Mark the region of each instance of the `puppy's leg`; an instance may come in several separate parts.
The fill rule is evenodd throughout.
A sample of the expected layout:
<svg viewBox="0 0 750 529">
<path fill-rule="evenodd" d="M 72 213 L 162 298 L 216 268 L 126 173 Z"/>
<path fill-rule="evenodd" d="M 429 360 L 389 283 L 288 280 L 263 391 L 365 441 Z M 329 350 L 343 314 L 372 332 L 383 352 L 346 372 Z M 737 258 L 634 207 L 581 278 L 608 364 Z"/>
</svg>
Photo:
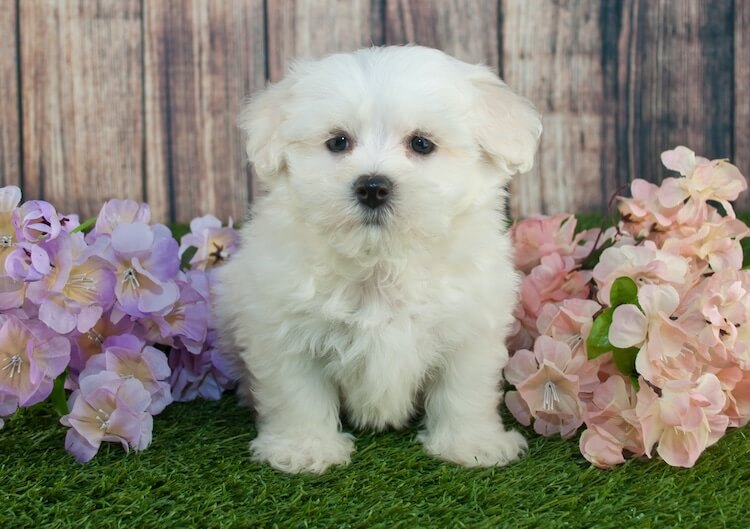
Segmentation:
<svg viewBox="0 0 750 529">
<path fill-rule="evenodd" d="M 290 473 L 308 472 L 321 473 L 333 465 L 348 464 L 354 447 L 353 436 L 340 431 L 338 394 L 334 385 L 325 376 L 321 365 L 315 360 L 303 356 L 275 362 L 262 368 L 256 364 L 254 371 L 253 399 L 258 416 L 258 436 L 250 444 L 254 460 L 268 463 L 276 469 Z"/>
<path fill-rule="evenodd" d="M 425 429 L 418 435 L 427 452 L 439 458 L 466 466 L 501 466 L 518 459 L 528 447 L 525 440 L 517 431 L 505 431 L 499 413 L 501 369 L 507 362 L 507 350 L 501 345 L 502 350 L 498 352 L 498 343 L 475 343 L 451 355 L 447 360 L 447 364 L 427 389 L 426 400 L 426 418 Z"/>
</svg>

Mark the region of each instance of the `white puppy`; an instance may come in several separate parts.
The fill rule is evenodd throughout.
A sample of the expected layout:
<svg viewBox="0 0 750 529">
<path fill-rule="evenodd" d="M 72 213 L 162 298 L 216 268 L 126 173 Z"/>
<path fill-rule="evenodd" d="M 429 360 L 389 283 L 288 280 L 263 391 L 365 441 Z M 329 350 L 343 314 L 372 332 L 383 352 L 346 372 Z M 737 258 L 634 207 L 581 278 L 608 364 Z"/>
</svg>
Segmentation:
<svg viewBox="0 0 750 529">
<path fill-rule="evenodd" d="M 530 170 L 541 131 L 540 117 L 528 101 L 516 95 L 486 67 L 466 64 L 433 49 L 412 46 L 367 49 L 309 62 L 295 62 L 286 78 L 255 96 L 240 116 L 240 125 L 247 133 L 247 152 L 267 193 L 254 204 L 251 220 L 243 227 L 241 249 L 220 272 L 217 309 L 223 336 L 230 337 L 247 369 L 246 394 L 250 394 L 257 413 L 258 437 L 250 444 L 255 459 L 287 472 L 322 472 L 332 465 L 349 463 L 354 439 L 341 429 L 340 407 L 356 428 L 402 428 L 422 403 L 426 416 L 419 438 L 429 454 L 466 466 L 501 466 L 518 458 L 527 445 L 520 433 L 504 430 L 499 413 L 501 371 L 509 358 L 504 342 L 516 300 L 517 281 L 504 214 L 505 187 L 511 174 Z"/>
</svg>

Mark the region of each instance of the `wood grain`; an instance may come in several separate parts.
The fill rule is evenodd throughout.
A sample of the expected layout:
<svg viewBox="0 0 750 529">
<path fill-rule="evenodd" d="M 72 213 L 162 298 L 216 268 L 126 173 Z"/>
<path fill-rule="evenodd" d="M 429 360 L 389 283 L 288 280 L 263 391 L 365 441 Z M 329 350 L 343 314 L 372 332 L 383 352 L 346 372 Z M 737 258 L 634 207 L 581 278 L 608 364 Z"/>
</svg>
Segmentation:
<svg viewBox="0 0 750 529">
<path fill-rule="evenodd" d="M 515 218 L 541 212 L 546 213 L 601 210 L 606 202 L 602 187 L 602 177 L 608 174 L 603 164 L 605 146 L 602 133 L 605 128 L 605 101 L 602 68 L 602 41 L 600 31 L 600 2 L 593 0 L 545 1 L 541 7 L 539 3 L 520 0 L 505 0 L 502 5 L 503 29 L 503 70 L 506 82 L 520 93 L 531 99 L 543 115 L 544 130 L 534 169 L 528 174 L 515 177 L 511 186 L 511 212 Z"/>
<path fill-rule="evenodd" d="M 24 183 L 25 197 L 50 199 L 62 211 L 93 215 L 108 197 L 148 199 L 155 220 L 185 221 L 204 213 L 241 218 L 254 191 L 235 119 L 243 96 L 282 76 L 292 57 L 313 57 L 375 44 L 416 43 L 436 47 L 469 62 L 482 62 L 497 68 L 510 86 L 533 101 L 544 114 L 545 130 L 535 170 L 514 180 L 512 206 L 514 216 L 545 212 L 603 210 L 610 195 L 634 177 L 658 181 L 669 174 L 658 161 L 660 152 L 681 143 L 708 157 L 729 157 L 750 177 L 750 0 L 733 0 L 363 0 L 0 0 L 0 185 Z M 738 201 L 737 209 L 750 211 L 750 193 Z"/>
<path fill-rule="evenodd" d="M 19 92 L 17 34 L 16 30 L 17 16 L 17 1 L 3 0 L 0 4 L 0 50 L 4 50 L 0 54 L 0 187 L 7 185 L 21 185 L 20 147 Z"/>
<path fill-rule="evenodd" d="M 750 178 L 750 2 L 746 0 L 735 0 L 734 29 L 735 40 L 734 45 L 734 134 L 733 143 L 734 149 L 732 160 L 746 177 Z M 746 191 L 737 202 L 736 207 L 745 211 L 750 211 L 750 192 Z"/>
<path fill-rule="evenodd" d="M 250 176 L 236 119 L 243 98 L 265 83 L 263 0 L 236 0 L 218 2 L 207 0 L 147 2 L 145 13 L 145 78 L 147 146 L 147 194 L 158 218 L 168 218 L 173 221 L 185 222 L 196 216 L 210 213 L 224 220 L 229 216 L 239 219 L 245 214 L 250 196 Z"/>
<path fill-rule="evenodd" d="M 671 1 L 665 0 L 624 0 L 623 5 L 623 31 L 620 41 L 618 150 L 626 155 L 618 167 L 624 180 L 636 177 L 658 182 L 669 173 L 661 166 L 660 152 L 678 145 L 686 145 L 698 154 L 711 158 L 727 158 L 732 155 L 733 115 L 732 97 L 728 87 L 733 86 L 733 31 L 734 2 L 730 0 L 716 0 L 709 2 L 698 0 Z"/>
<path fill-rule="evenodd" d="M 61 2 L 50 0 L 20 1 L 20 31 L 22 74 L 24 184 L 27 197 L 41 197 L 54 203 L 60 212 L 76 212 L 86 217 L 96 214 L 104 200 L 113 197 L 143 199 L 143 148 L 141 40 L 141 0 L 72 0 Z"/>
<path fill-rule="evenodd" d="M 291 58 L 320 57 L 329 53 L 351 51 L 366 46 L 382 44 L 382 11 L 380 1 L 372 0 L 267 0 L 268 38 L 268 70 L 271 81 L 276 81 L 283 77 Z"/>
<path fill-rule="evenodd" d="M 385 40 L 386 44 L 399 44 L 414 43 L 440 49 L 462 60 L 473 63 L 480 63 L 499 68 L 498 5 L 497 0 L 385 0 L 386 9 Z"/>
</svg>

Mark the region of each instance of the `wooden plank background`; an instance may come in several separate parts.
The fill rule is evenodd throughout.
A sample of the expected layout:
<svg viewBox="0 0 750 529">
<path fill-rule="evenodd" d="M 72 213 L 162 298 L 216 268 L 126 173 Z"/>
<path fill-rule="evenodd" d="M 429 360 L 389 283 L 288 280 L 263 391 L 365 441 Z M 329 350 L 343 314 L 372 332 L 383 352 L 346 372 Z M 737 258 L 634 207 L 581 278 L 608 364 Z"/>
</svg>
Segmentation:
<svg viewBox="0 0 750 529">
<path fill-rule="evenodd" d="M 155 220 L 183 222 L 203 213 L 240 219 L 253 195 L 252 178 L 234 121 L 244 96 L 282 77 L 290 59 L 351 50 L 365 46 L 413 42 L 439 48 L 462 59 L 494 66 L 513 88 L 533 100 L 544 115 L 545 130 L 534 170 L 513 180 L 511 206 L 513 216 L 566 211 L 602 211 L 613 193 L 635 176 L 658 182 L 665 174 L 657 157 L 662 150 L 684 143 L 705 156 L 732 158 L 744 173 L 750 175 L 750 0 L 225 0 L 0 0 L 0 185 L 20 184 L 26 197 L 50 200 L 62 211 L 93 215 L 105 198 L 127 197 L 150 202 Z M 739 200 L 738 208 L 750 210 L 750 196 Z"/>
</svg>

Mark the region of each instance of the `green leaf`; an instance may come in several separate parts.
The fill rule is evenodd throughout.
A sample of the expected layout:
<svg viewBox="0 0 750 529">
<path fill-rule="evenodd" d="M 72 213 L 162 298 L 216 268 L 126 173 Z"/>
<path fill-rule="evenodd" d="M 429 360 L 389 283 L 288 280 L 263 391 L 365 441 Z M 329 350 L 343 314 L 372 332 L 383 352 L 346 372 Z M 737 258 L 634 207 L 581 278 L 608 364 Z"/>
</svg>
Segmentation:
<svg viewBox="0 0 750 529">
<path fill-rule="evenodd" d="M 630 377 L 634 376 L 636 372 L 635 367 L 635 362 L 639 349 L 636 347 L 632 347 L 623 349 L 615 347 L 613 349 L 613 360 L 617 368 L 625 375 Z"/>
<path fill-rule="evenodd" d="M 80 232 L 87 233 L 92 229 L 98 217 L 93 217 L 86 220 L 78 226 L 71 231 L 71 233 L 76 233 Z"/>
<path fill-rule="evenodd" d="M 746 269 L 750 268 L 750 237 L 747 237 L 740 240 L 740 244 L 743 252 L 743 258 L 742 269 Z"/>
<path fill-rule="evenodd" d="M 638 294 L 638 288 L 634 280 L 628 277 L 619 277 L 614 282 L 611 288 L 610 295 L 610 303 L 612 308 L 625 304 L 629 304 L 638 305 L 637 292 Z"/>
<path fill-rule="evenodd" d="M 67 401 L 67 396 L 65 392 L 64 385 L 67 374 L 64 372 L 55 379 L 51 396 L 51 400 L 54 408 L 60 416 L 67 414 L 69 411 Z"/>
<path fill-rule="evenodd" d="M 193 246 L 191 246 L 186 249 L 181 258 L 181 262 L 180 266 L 182 270 L 188 270 L 191 268 L 190 261 L 195 255 L 198 249 Z"/>
<path fill-rule="evenodd" d="M 185 224 L 175 223 L 168 226 L 171 232 L 173 237 L 179 242 L 184 235 L 190 233 L 190 229 L 189 225 Z"/>
<path fill-rule="evenodd" d="M 581 268 L 585 270 L 592 270 L 598 263 L 600 259 L 602 253 L 607 249 L 615 244 L 615 239 L 609 239 L 604 241 L 601 245 L 592 251 L 585 259 L 581 264 Z"/>
<path fill-rule="evenodd" d="M 588 358 L 593 359 L 608 352 L 612 351 L 613 347 L 610 343 L 608 337 L 609 329 L 612 323 L 612 319 L 614 308 L 610 307 L 601 312 L 594 320 L 592 327 L 586 342 Z"/>
</svg>

